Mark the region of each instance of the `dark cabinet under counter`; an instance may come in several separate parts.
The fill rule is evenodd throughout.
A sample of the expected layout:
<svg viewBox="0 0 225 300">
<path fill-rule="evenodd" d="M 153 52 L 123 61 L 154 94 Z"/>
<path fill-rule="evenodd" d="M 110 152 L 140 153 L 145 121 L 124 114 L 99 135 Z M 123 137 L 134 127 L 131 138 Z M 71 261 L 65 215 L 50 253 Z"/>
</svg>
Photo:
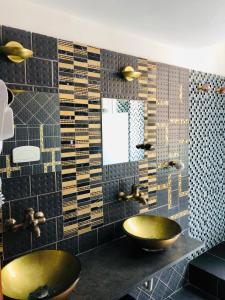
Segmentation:
<svg viewBox="0 0 225 300">
<path fill-rule="evenodd" d="M 173 246 L 167 250 L 158 252 L 147 252 L 137 248 L 133 244 L 127 237 L 119 239 L 90 251 L 80 255 L 79 256 L 82 266 L 81 276 L 77 287 L 71 298 L 71 299 L 82 300 L 117 300 L 128 294 L 130 289 L 148 279 L 159 271 L 169 267 L 179 262 L 202 247 L 203 243 L 189 237 L 181 235 Z"/>
</svg>

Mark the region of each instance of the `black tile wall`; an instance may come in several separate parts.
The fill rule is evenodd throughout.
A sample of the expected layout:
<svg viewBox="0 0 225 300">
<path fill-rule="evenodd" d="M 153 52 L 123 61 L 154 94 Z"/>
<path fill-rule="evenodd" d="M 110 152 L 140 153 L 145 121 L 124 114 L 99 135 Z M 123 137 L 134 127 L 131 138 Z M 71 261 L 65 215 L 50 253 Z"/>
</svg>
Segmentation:
<svg viewBox="0 0 225 300">
<path fill-rule="evenodd" d="M 52 65 L 51 61 L 46 60 L 37 58 L 30 58 L 27 62 L 27 83 L 31 85 L 46 86 L 53 86 L 52 75 L 53 70 L 52 69 Z"/>
<path fill-rule="evenodd" d="M 34 33 L 32 35 L 32 43 L 34 55 L 36 57 L 54 60 L 57 60 L 58 58 L 57 47 L 57 39 L 43 35 Z"/>
<path fill-rule="evenodd" d="M 4 44 L 11 41 L 16 41 L 20 42 L 23 46 L 29 49 L 31 48 L 31 32 L 26 31 L 14 28 L 3 26 L 2 27 L 2 43 Z"/>
<path fill-rule="evenodd" d="M 136 57 L 114 52 L 106 50 L 101 50 L 101 86 L 102 96 L 106 98 L 129 99 L 139 99 L 138 94 L 138 82 L 137 80 L 127 83 L 121 76 L 121 70 L 126 66 L 132 66 L 136 71 L 138 67 L 138 58 Z"/>
<path fill-rule="evenodd" d="M 33 57 L 25 62 L 18 64 L 12 63 L 7 60 L 2 54 L 0 57 L 0 78 L 6 82 L 10 84 L 14 83 L 14 88 L 24 90 L 36 90 L 42 91 L 49 92 L 49 90 L 44 90 L 43 87 L 48 88 L 58 87 L 58 81 L 57 44 L 57 39 L 39 34 L 33 33 L 26 31 L 9 27 L 3 26 L 1 27 L 2 33 L 2 45 L 10 41 L 17 41 L 21 43 L 24 47 L 33 50 Z M 52 90 L 52 92 L 57 92 L 57 88 L 56 90 Z M 24 86 L 19 85 L 24 83 Z"/>
<path fill-rule="evenodd" d="M 28 232 L 19 232 L 16 239 L 14 233 L 5 233 L 4 238 L 4 256 L 6 260 L 31 250 L 48 248 L 69 250 L 76 254 L 85 251 L 123 235 L 122 224 L 124 218 L 139 213 L 139 203 L 118 203 L 117 196 L 119 190 L 129 192 L 133 183 L 138 183 L 139 169 L 138 163 L 130 163 L 107 166 L 103 167 L 103 202 L 104 222 L 103 226 L 81 235 L 64 239 L 61 192 L 62 186 L 60 164 L 51 165 L 53 157 L 60 163 L 60 147 L 59 108 L 56 104 L 58 98 L 52 93 L 58 93 L 58 70 L 57 39 L 8 27 L 2 26 L 2 43 L 12 40 L 18 40 L 26 47 L 33 50 L 35 56 L 24 63 L 14 65 L 1 55 L 0 60 L 0 78 L 4 80 L 11 89 L 29 92 L 18 94 L 12 105 L 15 113 L 15 120 L 16 126 L 15 137 L 5 142 L 3 152 L 0 156 L 0 169 L 7 169 L 6 155 L 10 160 L 10 172 L 5 170 L 2 174 L 3 179 L 3 191 L 6 197 L 6 203 L 3 210 L 3 218 L 14 217 L 22 221 L 23 210 L 28 206 L 45 211 L 48 223 L 41 227 L 43 235 L 37 240 Z M 188 193 L 189 185 L 188 162 L 188 125 L 189 111 L 187 98 L 188 94 L 187 80 L 189 75 L 187 70 L 162 64 L 157 64 L 157 107 L 156 111 L 157 143 L 157 165 L 170 158 L 183 160 L 185 167 L 180 173 L 157 170 L 157 202 L 149 213 L 169 216 L 177 220 L 186 232 L 188 227 Z M 124 66 L 129 65 L 138 70 L 138 58 L 106 50 L 101 50 L 101 93 L 103 97 L 126 99 L 139 99 L 138 92 L 138 81 L 127 83 L 120 77 L 119 73 Z M 192 235 L 202 239 L 201 233 L 210 239 L 209 246 L 217 241 L 219 235 L 223 236 L 217 225 L 217 236 L 213 237 L 202 229 L 205 225 L 204 213 L 211 210 L 203 206 L 203 202 L 210 198 L 210 208 L 216 202 L 215 191 L 221 191 L 222 185 L 219 179 L 219 186 L 213 187 L 213 195 L 208 188 L 206 193 L 202 192 L 209 182 L 210 175 L 203 185 L 197 174 L 202 174 L 201 159 L 196 165 L 196 158 L 193 153 L 202 158 L 208 157 L 215 152 L 213 147 L 202 152 L 193 144 L 191 150 L 192 164 L 191 171 L 196 177 L 195 183 L 190 182 L 191 187 L 196 186 L 195 193 L 203 200 L 199 202 L 201 208 L 197 211 L 197 198 L 193 198 L 191 210 L 192 218 Z M 207 117 L 201 114 L 200 108 L 206 108 L 203 104 L 208 101 L 210 105 L 216 103 L 214 94 L 209 96 L 197 94 L 195 85 L 203 80 L 212 80 L 215 86 L 222 84 L 220 77 L 192 72 L 190 86 L 192 101 L 191 121 L 193 126 L 192 139 L 198 141 L 214 137 L 205 129 L 206 135 L 200 132 L 199 120 L 199 116 L 206 125 L 213 120 L 210 115 L 215 112 L 216 106 L 211 110 L 208 106 Z M 134 293 L 138 299 L 163 299 L 186 282 L 184 272 L 187 262 L 183 262 L 184 266 L 178 265 L 156 275 L 154 279 L 154 288 L 151 292 L 139 286 Z M 42 153 L 40 163 L 21 164 L 19 169 L 11 160 L 12 148 L 28 144 L 50 149 L 55 148 L 53 156 L 50 150 Z M 219 223 L 215 219 L 220 219 L 217 213 L 206 217 L 212 220 L 209 232 Z M 62 70 L 62 75 L 71 76 L 70 71 Z M 222 106 L 222 97 L 218 96 L 219 102 Z M 168 125 L 166 130 L 160 123 Z M 217 161 L 217 154 L 221 157 L 216 150 L 215 161 Z M 212 166 L 216 167 L 213 161 L 209 160 Z M 84 170 L 83 166 L 79 166 L 79 171 Z M 82 47 L 78 47 L 77 51 L 82 51 Z M 65 106 L 68 100 L 63 98 Z M 197 190 L 201 186 L 201 195 Z M 217 135 L 220 146 L 221 139 Z M 169 202 L 169 192 L 172 197 Z M 89 55 L 95 55 L 88 51 Z"/>
<path fill-rule="evenodd" d="M 9 232 L 4 233 L 3 237 L 4 249 L 4 259 L 6 260 L 31 250 L 42 248 L 51 248 L 56 249 L 57 245 L 57 241 L 63 237 L 62 218 L 61 175 L 61 165 L 60 148 L 61 144 L 60 135 L 60 127 L 58 87 L 58 69 L 57 46 L 57 39 L 13 28 L 2 26 L 1 29 L 2 34 L 1 41 L 4 44 L 9 41 L 14 40 L 22 43 L 24 47 L 33 50 L 33 57 L 25 62 L 19 64 L 15 64 L 9 61 L 2 54 L 0 57 L 0 78 L 6 82 L 13 91 L 22 92 L 15 95 L 15 99 L 11 105 L 14 112 L 15 132 L 14 137 L 4 142 L 3 151 L 0 157 L 0 173 L 3 180 L 3 192 L 6 198 L 6 203 L 3 207 L 3 221 L 10 217 L 15 218 L 18 223 L 23 222 L 25 208 L 32 207 L 36 211 L 40 210 L 44 212 L 47 219 L 47 223 L 41 227 L 42 234 L 41 238 L 37 239 L 28 231 L 23 231 L 15 233 Z M 40 161 L 28 163 L 16 164 L 12 163 L 12 152 L 13 148 L 26 145 L 37 146 L 41 148 L 41 157 Z"/>
</svg>

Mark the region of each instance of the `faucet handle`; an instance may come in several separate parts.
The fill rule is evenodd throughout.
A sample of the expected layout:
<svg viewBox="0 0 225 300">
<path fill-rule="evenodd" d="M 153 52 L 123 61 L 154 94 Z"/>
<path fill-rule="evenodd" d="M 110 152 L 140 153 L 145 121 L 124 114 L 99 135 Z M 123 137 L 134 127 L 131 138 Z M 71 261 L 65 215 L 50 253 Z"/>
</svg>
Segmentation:
<svg viewBox="0 0 225 300">
<path fill-rule="evenodd" d="M 34 209 L 32 208 L 26 208 L 24 212 L 26 213 L 24 214 L 34 214 Z"/>
<path fill-rule="evenodd" d="M 34 216 L 35 218 L 39 219 L 40 218 L 44 218 L 45 216 L 43 212 L 41 211 L 39 211 L 35 213 Z"/>
</svg>

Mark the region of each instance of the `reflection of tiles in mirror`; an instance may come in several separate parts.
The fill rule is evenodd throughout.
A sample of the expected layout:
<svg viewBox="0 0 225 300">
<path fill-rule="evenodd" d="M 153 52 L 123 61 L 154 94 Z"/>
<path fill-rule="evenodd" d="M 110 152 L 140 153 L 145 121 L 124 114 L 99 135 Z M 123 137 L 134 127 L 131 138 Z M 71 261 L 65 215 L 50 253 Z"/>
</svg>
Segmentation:
<svg viewBox="0 0 225 300">
<path fill-rule="evenodd" d="M 144 149 L 138 149 L 137 146 L 144 143 L 144 132 L 145 128 L 144 113 L 144 101 L 138 100 L 112 99 L 104 98 L 102 100 L 102 108 L 103 112 L 102 121 L 102 127 L 103 133 L 102 137 L 103 141 L 103 164 L 106 165 L 117 163 L 120 163 L 132 161 L 138 161 L 144 159 Z M 114 148 L 112 152 L 112 150 L 112 144 Z"/>
</svg>

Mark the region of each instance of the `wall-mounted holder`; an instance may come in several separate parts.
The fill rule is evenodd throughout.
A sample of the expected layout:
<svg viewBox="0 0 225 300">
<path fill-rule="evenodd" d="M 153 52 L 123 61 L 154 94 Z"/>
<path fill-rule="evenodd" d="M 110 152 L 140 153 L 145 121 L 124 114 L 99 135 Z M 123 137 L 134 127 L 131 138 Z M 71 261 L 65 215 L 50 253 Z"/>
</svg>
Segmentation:
<svg viewBox="0 0 225 300">
<path fill-rule="evenodd" d="M 218 87 L 216 90 L 217 93 L 223 95 L 225 94 L 225 86 L 221 87 Z"/>
<path fill-rule="evenodd" d="M 141 76 L 141 72 L 139 72 L 135 71 L 133 67 L 129 66 L 127 66 L 122 69 L 122 74 L 125 80 L 128 81 L 133 81 L 135 79 L 139 78 Z"/>
<path fill-rule="evenodd" d="M 206 93 L 210 91 L 211 89 L 211 88 L 210 84 L 206 83 L 202 85 L 200 85 L 197 87 L 198 91 L 201 91 Z"/>
<path fill-rule="evenodd" d="M 20 63 L 29 58 L 32 57 L 33 53 L 34 52 L 30 50 L 23 47 L 22 44 L 19 43 L 15 41 L 11 41 L 6 44 L 7 45 L 1 46 L 0 47 L 0 52 L 4 53 L 10 61 L 14 62 L 15 63 Z"/>
</svg>

